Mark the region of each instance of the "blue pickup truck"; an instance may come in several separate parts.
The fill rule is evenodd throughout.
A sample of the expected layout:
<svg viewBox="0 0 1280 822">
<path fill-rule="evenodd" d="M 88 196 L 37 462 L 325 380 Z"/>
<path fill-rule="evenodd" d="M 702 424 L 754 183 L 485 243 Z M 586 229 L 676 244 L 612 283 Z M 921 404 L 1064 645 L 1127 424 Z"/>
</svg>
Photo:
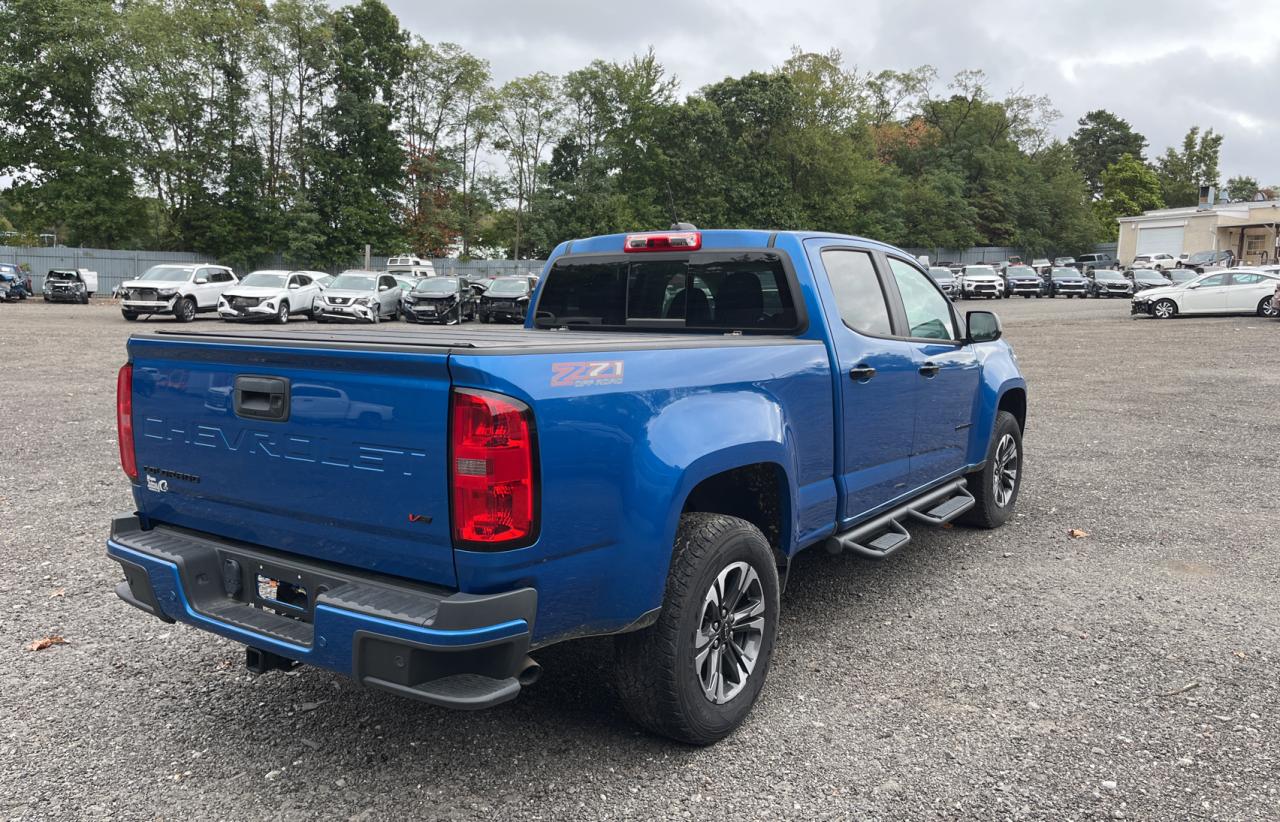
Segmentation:
<svg viewBox="0 0 1280 822">
<path fill-rule="evenodd" d="M 595 237 L 561 244 L 548 261 L 523 327 L 229 330 L 193 327 L 133 335 L 118 380 L 118 444 L 137 510 L 113 521 L 107 552 L 124 569 L 119 598 L 164 621 L 180 621 L 242 643 L 254 672 L 311 664 L 352 676 L 363 685 L 452 709 L 484 708 L 513 699 L 540 671 L 530 654 L 553 643 L 595 635 L 615 635 L 618 694 L 629 715 L 648 730 L 693 744 L 711 744 L 740 725 L 761 691 L 773 651 L 787 569 L 798 551 L 815 546 L 884 559 L 908 544 L 911 527 L 957 520 L 990 529 L 1008 520 L 1019 494 L 1026 387 L 994 313 L 976 310 L 963 317 L 912 257 L 878 241 L 821 233 L 713 230 L 679 226 L 670 231 Z"/>
</svg>

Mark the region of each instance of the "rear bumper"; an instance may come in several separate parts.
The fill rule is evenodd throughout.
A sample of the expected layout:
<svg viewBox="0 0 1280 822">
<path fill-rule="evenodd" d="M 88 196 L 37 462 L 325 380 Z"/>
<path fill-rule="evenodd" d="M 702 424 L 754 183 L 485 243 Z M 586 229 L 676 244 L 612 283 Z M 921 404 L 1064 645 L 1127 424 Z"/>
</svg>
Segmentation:
<svg viewBox="0 0 1280 822">
<path fill-rule="evenodd" d="M 145 531 L 135 515 L 115 517 L 106 553 L 121 565 L 126 578 L 115 590 L 122 600 L 162 620 L 183 622 L 263 651 L 351 676 L 362 684 L 445 707 L 471 709 L 488 707 L 513 699 L 520 690 L 519 676 L 529 650 L 537 602 L 537 592 L 529 587 L 493 595 L 471 595 L 368 574 L 162 524 Z M 294 584 L 306 593 L 296 605 L 261 599 L 258 576 Z"/>
</svg>

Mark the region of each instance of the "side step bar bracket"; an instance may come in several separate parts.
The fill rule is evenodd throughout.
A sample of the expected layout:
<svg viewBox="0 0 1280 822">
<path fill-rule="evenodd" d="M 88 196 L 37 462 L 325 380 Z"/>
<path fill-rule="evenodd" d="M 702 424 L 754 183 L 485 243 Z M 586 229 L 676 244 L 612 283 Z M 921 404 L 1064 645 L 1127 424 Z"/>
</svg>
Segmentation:
<svg viewBox="0 0 1280 822">
<path fill-rule="evenodd" d="M 904 524 L 904 520 L 913 519 L 932 525 L 941 525 L 953 520 L 974 506 L 977 502 L 967 488 L 967 480 L 959 479 L 935 489 L 867 522 L 862 523 L 847 531 L 830 537 L 825 544 L 829 553 L 836 554 L 848 550 L 870 558 L 881 559 L 897 551 L 910 542 L 911 536 Z"/>
</svg>

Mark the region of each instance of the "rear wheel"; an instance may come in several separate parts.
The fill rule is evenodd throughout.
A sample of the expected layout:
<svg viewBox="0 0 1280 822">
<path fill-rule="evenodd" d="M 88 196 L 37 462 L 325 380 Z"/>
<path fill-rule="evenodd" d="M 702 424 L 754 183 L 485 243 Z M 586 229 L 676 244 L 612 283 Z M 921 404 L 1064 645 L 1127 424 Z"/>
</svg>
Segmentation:
<svg viewBox="0 0 1280 822">
<path fill-rule="evenodd" d="M 961 522 L 983 528 L 994 528 L 1004 524 L 1010 517 L 1018 495 L 1022 473 L 1022 433 L 1016 417 L 1006 411 L 999 411 L 984 467 L 967 476 L 969 489 L 977 503 L 961 517 Z"/>
<path fill-rule="evenodd" d="M 1153 306 L 1151 312 L 1153 317 L 1157 319 L 1169 319 L 1175 316 L 1177 312 L 1177 306 L 1172 300 L 1162 299 Z"/>
<path fill-rule="evenodd" d="M 1267 297 L 1260 301 L 1257 310 L 1259 316 L 1270 318 L 1274 318 L 1280 315 L 1280 306 L 1277 306 L 1274 299 L 1274 295 Z"/>
<path fill-rule="evenodd" d="M 709 745 L 729 735 L 742 723 L 756 701 L 766 677 L 776 635 L 779 607 L 779 582 L 771 548 L 758 528 L 744 520 L 719 514 L 691 513 L 681 516 L 661 613 L 655 625 L 620 636 L 615 641 L 618 691 L 625 709 L 638 724 L 655 733 L 694 745 Z"/>
</svg>

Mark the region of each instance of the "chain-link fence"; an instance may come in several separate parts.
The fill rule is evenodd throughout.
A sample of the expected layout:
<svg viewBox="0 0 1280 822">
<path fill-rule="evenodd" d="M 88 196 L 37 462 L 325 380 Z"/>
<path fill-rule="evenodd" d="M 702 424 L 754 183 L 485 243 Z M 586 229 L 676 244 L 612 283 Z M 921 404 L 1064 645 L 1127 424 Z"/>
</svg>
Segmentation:
<svg viewBox="0 0 1280 822">
<path fill-rule="evenodd" d="M 913 247 L 902 249 L 915 256 L 927 256 L 931 263 L 948 263 L 962 265 L 973 265 L 988 264 L 1006 261 L 1012 256 L 1019 256 L 1028 263 L 1035 257 L 1043 256 L 1053 258 L 1060 254 L 1036 255 L 1029 254 L 1022 249 L 1011 247 L 976 247 L 964 249 Z M 1092 249 L 1092 253 L 1104 253 L 1114 256 L 1118 247 L 1116 243 L 1096 244 Z"/>
</svg>

